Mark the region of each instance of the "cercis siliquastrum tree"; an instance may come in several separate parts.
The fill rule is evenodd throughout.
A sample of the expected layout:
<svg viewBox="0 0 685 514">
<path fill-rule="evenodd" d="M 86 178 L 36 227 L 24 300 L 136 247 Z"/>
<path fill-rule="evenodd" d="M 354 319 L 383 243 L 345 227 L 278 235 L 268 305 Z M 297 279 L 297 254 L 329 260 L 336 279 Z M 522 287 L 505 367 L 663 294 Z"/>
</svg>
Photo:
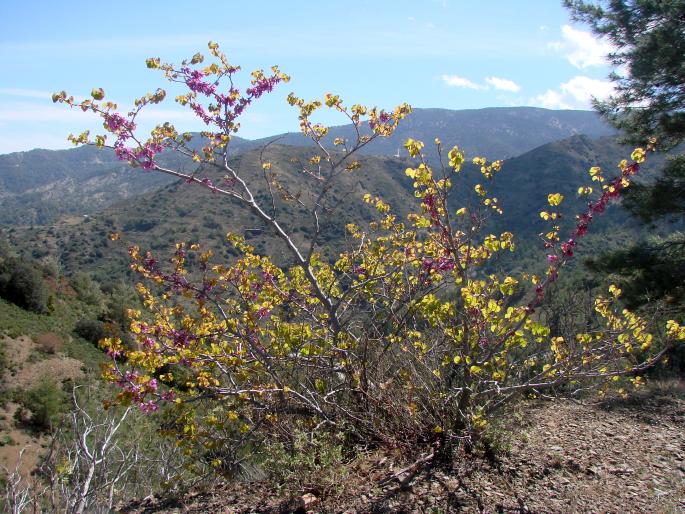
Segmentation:
<svg viewBox="0 0 685 514">
<path fill-rule="evenodd" d="M 405 104 L 389 112 L 360 105 L 345 106 L 339 97 L 328 93 L 323 101 L 307 102 L 290 93 L 287 101 L 299 110 L 300 130 L 314 142 L 310 160 L 301 169 L 313 200 L 308 204 L 290 191 L 276 164 L 260 158 L 268 200 L 260 203 L 244 173 L 230 165 L 228 150 L 239 117 L 252 102 L 288 78 L 275 67 L 270 74 L 253 72 L 250 87 L 243 93 L 233 84 L 239 69 L 230 64 L 214 42 L 209 44 L 213 64 L 204 65 L 200 53 L 177 67 L 150 58 L 148 67 L 161 69 L 168 80 L 186 85 L 187 91 L 175 100 L 193 110 L 208 126 L 201 151 L 190 149 L 191 136 L 166 123 L 155 128 L 147 141 L 137 138 L 135 120 L 141 109 L 166 97 L 161 89 L 138 100 L 129 115 L 119 114 L 100 89 L 93 90 L 93 99 L 78 103 L 62 91 L 54 100 L 97 113 L 115 142 L 110 145 L 104 135 L 71 137 L 75 143 L 112 147 L 119 157 L 147 170 L 167 173 L 232 199 L 253 213 L 282 244 L 291 265 L 277 266 L 269 256 L 259 255 L 240 235 L 227 235 L 239 255 L 233 262 L 213 263 L 211 252 L 180 242 L 167 265 L 131 246 L 132 267 L 146 279 L 137 285 L 146 309 L 129 313 L 138 348 L 126 349 L 117 338 L 102 342 L 113 359 L 104 376 L 121 387 L 117 402 L 138 404 L 145 412 L 165 407 L 173 420 L 165 427 L 192 451 L 198 451 L 218 467 L 232 466 L 266 440 L 288 434 L 294 426 L 304 430 L 341 429 L 378 444 L 406 445 L 435 444 L 443 448 L 483 431 L 492 412 L 516 395 L 570 387 L 579 388 L 613 382 L 640 384 L 640 374 L 664 354 L 653 350 L 653 338 L 684 339 L 685 329 L 672 320 L 666 330 L 650 334 L 646 321 L 628 311 L 614 312 L 614 300 L 621 292 L 612 286 L 610 297 L 596 299 L 596 311 L 603 324 L 569 339 L 553 337 L 535 313 L 547 289 L 570 259 L 591 223 L 629 183 L 646 157 L 642 148 L 620 164 L 620 176 L 607 182 L 597 167 L 590 174 L 599 185 L 585 212 L 578 215 L 574 232 L 563 238 L 557 223 L 561 194 L 548 195 L 551 210 L 540 214 L 552 224 L 543 241 L 548 250 L 547 274 L 516 277 L 485 273 L 482 268 L 500 252 L 515 251 L 512 233 L 483 234 L 485 219 L 503 212 L 486 188 L 503 164 L 472 157 L 475 169 L 465 170 L 463 150 L 435 142 L 440 164 L 432 167 L 422 154 L 423 143 L 409 139 L 404 145 L 414 162 L 405 172 L 412 179 L 417 208 L 404 220 L 397 219 L 383 199 L 369 194 L 358 200 L 376 208 L 376 220 L 365 227 L 347 225 L 347 246 L 331 264 L 318 253 L 324 204 L 341 177 L 361 167 L 355 154 L 376 138 L 389 136 L 411 109 Z M 311 119 L 324 106 L 339 112 L 353 126 L 353 138 L 326 140 L 328 129 Z M 313 226 L 308 239 L 298 241 L 278 216 L 281 202 L 292 202 Z M 449 196 L 465 173 L 481 173 L 471 206 L 450 211 Z M 195 174 L 162 167 L 156 158 L 161 151 L 181 152 L 199 164 Z M 201 174 L 213 169 L 224 175 L 221 183 Z M 579 194 L 593 195 L 591 186 L 581 186 Z"/>
</svg>

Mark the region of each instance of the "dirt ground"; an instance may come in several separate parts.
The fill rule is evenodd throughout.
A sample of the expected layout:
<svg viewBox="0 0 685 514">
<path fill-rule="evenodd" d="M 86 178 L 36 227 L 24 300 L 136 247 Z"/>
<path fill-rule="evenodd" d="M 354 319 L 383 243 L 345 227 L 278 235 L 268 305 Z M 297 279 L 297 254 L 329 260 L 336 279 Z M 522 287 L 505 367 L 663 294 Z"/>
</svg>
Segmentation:
<svg viewBox="0 0 685 514">
<path fill-rule="evenodd" d="M 681 382 L 654 384 L 643 393 L 634 393 L 629 399 L 541 402 L 525 407 L 523 420 L 510 426 L 509 450 L 493 462 L 483 457 L 457 456 L 449 468 L 425 469 L 401 489 L 395 480 L 379 485 L 384 479 L 397 473 L 405 464 L 389 456 L 370 455 L 351 464 L 349 476 L 339 494 L 318 498 L 316 490 L 286 502 L 263 482 L 218 484 L 205 491 L 195 491 L 177 499 L 148 498 L 121 508 L 129 514 L 158 513 L 336 512 L 356 513 L 377 512 L 437 513 L 442 512 L 533 512 L 537 513 L 576 512 L 653 512 L 674 513 L 685 512 L 685 385 Z"/>
<path fill-rule="evenodd" d="M 26 389 L 39 383 L 42 378 L 49 378 L 57 382 L 67 379 L 77 379 L 83 376 L 83 365 L 81 361 L 64 355 L 59 352 L 49 356 L 44 356 L 37 360 L 31 361 L 30 355 L 38 350 L 38 346 L 30 337 L 23 336 L 16 338 L 3 337 L 0 342 L 5 348 L 9 362 L 8 371 L 3 379 L 9 388 Z"/>
<path fill-rule="evenodd" d="M 22 336 L 16 338 L 4 337 L 0 338 L 0 345 L 4 346 L 8 361 L 8 370 L 2 379 L 8 388 L 25 390 L 39 383 L 41 378 L 47 377 L 58 383 L 65 379 L 76 379 L 83 376 L 82 365 L 80 361 L 63 355 L 59 352 L 49 356 L 43 356 L 38 360 L 33 360 L 29 357 L 36 352 L 38 347 L 30 337 Z M 49 441 L 48 437 L 17 428 L 14 421 L 14 413 L 20 406 L 12 402 L 7 402 L 4 406 L 0 404 L 0 469 L 5 468 L 12 471 L 19 463 L 19 470 L 23 476 L 28 476 L 37 464 Z M 19 461 L 22 450 L 21 463 Z"/>
</svg>

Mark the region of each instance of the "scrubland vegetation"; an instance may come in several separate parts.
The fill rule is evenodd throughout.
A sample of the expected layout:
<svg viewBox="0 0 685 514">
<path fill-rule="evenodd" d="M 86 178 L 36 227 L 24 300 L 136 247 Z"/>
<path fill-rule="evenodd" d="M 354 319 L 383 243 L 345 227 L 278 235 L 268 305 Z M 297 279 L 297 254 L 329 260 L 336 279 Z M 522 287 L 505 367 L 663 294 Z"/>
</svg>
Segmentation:
<svg viewBox="0 0 685 514">
<path fill-rule="evenodd" d="M 646 87 L 654 70 L 645 69 L 642 57 L 656 50 L 633 33 L 622 1 L 603 11 L 580 2 L 567 2 L 574 13 L 623 49 L 615 64 L 633 64 L 631 77 L 620 82 L 622 95 L 597 108 L 632 139 L 630 149 L 611 166 L 591 166 L 585 178 L 544 192 L 540 205 L 526 206 L 531 221 L 521 221 L 523 207 L 514 207 L 516 230 L 507 229 L 506 193 L 496 185 L 507 172 L 507 162 L 470 154 L 458 141 L 404 140 L 404 159 L 385 162 L 360 156 L 374 141 L 389 138 L 412 112 L 406 103 L 391 110 L 347 103 L 338 94 L 308 101 L 291 93 L 288 99 L 311 146 L 293 149 L 267 144 L 246 158 L 228 156 L 240 117 L 255 102 L 290 79 L 276 67 L 246 78 L 211 41 L 208 56 L 198 53 L 178 65 L 147 59 L 180 93 L 175 99 L 207 123 L 201 135 L 181 131 L 168 122 L 156 127 L 147 138 L 136 132 L 136 117 L 149 105 L 165 101 L 166 90 L 148 93 L 127 114 L 108 100 L 103 89 L 92 89 L 91 97 L 79 102 L 63 90 L 52 101 L 101 116 L 105 132 L 69 138 L 76 144 L 110 149 L 121 162 L 180 180 L 159 193 L 134 200 L 144 203 L 134 216 L 88 221 L 103 257 L 126 248 L 130 260 L 125 270 L 116 259 L 107 264 L 120 272 L 93 274 L 74 268 L 66 277 L 58 265 L 20 257 L 16 248 L 4 247 L 0 256 L 0 334 L 6 343 L 1 355 L 4 446 L 18 446 L 14 439 L 19 428 L 45 448 L 33 457 L 34 475 L 8 469 L 4 478 L 7 511 L 109 512 L 112 508 L 137 508 L 130 500 L 156 494 L 169 500 L 203 493 L 208 484 L 229 484 L 246 494 L 276 495 L 281 503 L 262 506 L 273 510 L 332 509 L 363 490 L 369 497 L 354 508 L 396 509 L 393 495 L 403 494 L 420 475 L 426 477 L 426 497 L 435 483 L 444 484 L 446 506 L 458 510 L 457 491 L 474 499 L 478 510 L 486 509 L 480 494 L 471 494 L 472 463 L 486 461 L 503 475 L 526 466 L 512 457 L 513 447 L 526 454 L 525 438 L 540 439 L 539 427 L 554 431 L 554 412 L 573 422 L 574 407 L 569 403 L 542 405 L 547 399 L 600 398 L 612 431 L 618 426 L 612 404 L 621 414 L 633 398 L 645 395 L 650 381 L 682 374 L 685 327 L 682 322 L 682 156 L 652 157 L 682 141 L 682 79 L 669 97 L 668 86 Z M 603 248 L 595 232 L 606 214 L 627 196 L 626 205 L 644 220 L 670 216 L 661 238 L 619 251 Z M 560 445 L 536 473 L 593 466 Z M 347 136 L 330 138 L 329 128 L 315 121 L 323 108 L 336 112 L 351 127 Z M 175 204 L 177 225 L 170 228 L 150 213 L 166 207 L 164 195 L 191 202 Z M 644 3 L 642 17 L 682 13 L 682 2 Z M 660 403 L 646 413 L 665 423 L 682 424 L 679 410 L 671 420 Z M 682 394 L 676 381 L 659 397 L 682 409 Z M 634 186 L 652 159 L 665 166 L 664 172 Z M 205 234 L 230 232 L 219 243 L 188 238 L 195 226 Z M 680 490 L 667 479 L 669 508 L 677 508 Z M 673 195 L 667 209 L 649 207 L 666 190 Z M 638 101 L 652 101 L 650 117 L 628 107 Z M 191 205 L 196 190 L 210 198 L 203 208 Z M 245 496 L 234 496 L 234 506 L 250 512 Z M 633 229 L 608 213 L 609 226 Z M 575 150 L 592 144 L 576 139 L 567 144 Z M 528 509 L 518 492 L 514 494 L 521 512 Z M 649 30 L 655 38 L 662 37 L 658 23 Z M 78 370 L 60 364 L 77 358 Z"/>
</svg>

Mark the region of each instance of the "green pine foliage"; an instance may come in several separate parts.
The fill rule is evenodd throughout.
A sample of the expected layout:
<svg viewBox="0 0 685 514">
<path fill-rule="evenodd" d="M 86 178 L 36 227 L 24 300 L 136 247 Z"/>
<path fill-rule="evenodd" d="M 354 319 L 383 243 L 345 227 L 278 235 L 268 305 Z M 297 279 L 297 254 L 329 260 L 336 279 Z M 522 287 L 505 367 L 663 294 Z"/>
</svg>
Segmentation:
<svg viewBox="0 0 685 514">
<path fill-rule="evenodd" d="M 609 40 L 617 48 L 609 57 L 614 67 L 626 70 L 612 74 L 617 93 L 606 101 L 595 103 L 601 115 L 626 135 L 633 143 L 642 144 L 650 137 L 656 137 L 660 148 L 669 149 L 682 142 L 685 137 L 685 88 L 685 65 L 685 3 L 681 0 L 613 0 L 601 2 L 588 2 L 580 0 L 565 0 L 565 4 L 570 10 L 575 19 L 587 23 L 596 34 Z"/>
<path fill-rule="evenodd" d="M 599 3 L 576 0 L 564 0 L 575 19 L 587 23 L 595 34 L 609 40 L 617 49 L 608 57 L 619 72 L 612 73 L 617 92 L 608 100 L 595 102 L 596 109 L 610 123 L 622 132 L 626 141 L 643 145 L 652 138 L 656 138 L 656 148 L 671 151 L 656 180 L 634 184 L 627 190 L 624 206 L 646 224 L 662 219 L 682 224 L 685 212 L 685 157 L 681 143 L 685 140 L 685 2 L 681 0 L 613 0 Z M 627 302 L 633 306 L 664 302 L 669 312 L 682 309 L 685 304 L 683 294 L 685 251 L 685 235 L 676 231 L 663 237 L 640 241 L 612 254 L 606 254 L 591 262 L 591 268 L 602 273 L 611 268 L 620 275 Z"/>
</svg>

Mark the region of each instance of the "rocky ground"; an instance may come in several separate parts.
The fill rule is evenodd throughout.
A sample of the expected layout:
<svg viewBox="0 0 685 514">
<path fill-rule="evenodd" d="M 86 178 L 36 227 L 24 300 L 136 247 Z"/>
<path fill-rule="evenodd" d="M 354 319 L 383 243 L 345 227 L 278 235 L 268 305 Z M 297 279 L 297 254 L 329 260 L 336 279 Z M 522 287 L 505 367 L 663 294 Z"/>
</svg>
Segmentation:
<svg viewBox="0 0 685 514">
<path fill-rule="evenodd" d="M 349 463 L 337 486 L 324 491 L 313 489 L 288 500 L 262 482 L 217 484 L 173 499 L 150 498 L 121 507 L 121 511 L 133 514 L 153 513 L 344 512 L 350 513 L 381 512 L 540 512 L 685 512 L 685 387 L 681 381 L 653 385 L 642 393 L 635 393 L 627 400 L 616 398 L 602 402 L 590 399 L 580 402 L 565 400 L 527 405 L 500 440 L 502 453 L 495 460 L 471 456 L 457 456 L 448 468 L 428 468 L 410 476 L 416 468 L 401 472 L 412 463 L 403 462 L 399 456 L 371 454 Z"/>
<path fill-rule="evenodd" d="M 0 343 L 4 348 L 8 362 L 8 368 L 0 380 L 8 388 L 26 390 L 39 383 L 42 378 L 49 378 L 58 383 L 66 379 L 74 380 L 83 377 L 83 366 L 81 362 L 57 352 L 48 355 L 38 352 L 39 345 L 31 338 L 27 336 L 12 338 L 5 336 L 0 338 Z M 6 400 L 0 407 L 0 469 L 14 470 L 17 466 L 23 476 L 29 476 L 31 471 L 36 467 L 49 442 L 47 435 L 21 429 L 16 426 L 14 415 L 20 405 Z"/>
</svg>

